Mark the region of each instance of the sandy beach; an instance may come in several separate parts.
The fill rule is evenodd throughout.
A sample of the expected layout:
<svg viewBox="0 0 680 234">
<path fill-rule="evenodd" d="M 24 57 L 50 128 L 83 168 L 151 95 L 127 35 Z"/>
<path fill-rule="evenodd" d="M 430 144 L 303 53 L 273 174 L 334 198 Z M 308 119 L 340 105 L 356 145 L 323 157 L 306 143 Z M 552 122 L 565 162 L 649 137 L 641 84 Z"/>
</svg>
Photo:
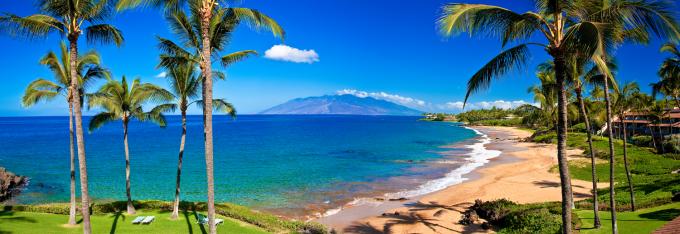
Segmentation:
<svg viewBox="0 0 680 234">
<path fill-rule="evenodd" d="M 491 143 L 485 145 L 487 149 L 502 151 L 501 155 L 493 159 L 486 165 L 465 176 L 469 180 L 442 190 L 403 201 L 391 201 L 347 207 L 335 214 L 315 220 L 328 226 L 341 233 L 489 233 L 478 225 L 465 226 L 458 224 L 464 210 L 473 204 L 475 199 L 490 200 L 505 198 L 520 203 L 529 203 L 551 201 L 557 201 L 561 199 L 558 174 L 549 171 L 557 162 L 555 145 L 521 142 L 520 140 L 531 135 L 528 131 L 507 127 L 473 127 L 491 138 Z M 589 198 L 591 183 L 586 181 L 572 180 L 575 200 Z M 568 155 L 573 156 L 582 154 L 577 150 L 570 150 Z M 572 157 L 573 160 L 584 160 L 579 157 Z M 603 182 L 599 188 L 608 187 Z M 383 216 L 384 212 L 392 215 Z"/>
</svg>

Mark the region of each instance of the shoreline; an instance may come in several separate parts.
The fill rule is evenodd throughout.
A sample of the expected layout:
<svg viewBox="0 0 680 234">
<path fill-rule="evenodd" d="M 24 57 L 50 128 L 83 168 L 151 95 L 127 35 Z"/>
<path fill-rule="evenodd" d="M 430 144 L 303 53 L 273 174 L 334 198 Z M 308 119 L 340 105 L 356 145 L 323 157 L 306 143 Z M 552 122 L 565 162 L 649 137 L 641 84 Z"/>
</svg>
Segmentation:
<svg viewBox="0 0 680 234">
<path fill-rule="evenodd" d="M 384 232 L 386 228 L 395 233 L 436 233 L 487 232 L 478 225 L 463 226 L 457 223 L 465 209 L 473 204 L 475 199 L 490 200 L 505 198 L 520 203 L 557 201 L 561 199 L 558 174 L 548 171 L 557 163 L 556 154 L 556 146 L 518 141 L 531 135 L 528 131 L 507 127 L 489 127 L 475 126 L 469 128 L 482 133 L 490 140 L 482 146 L 489 151 L 500 151 L 498 156 L 489 158 L 488 162 L 462 175 L 462 181 L 439 190 L 400 201 L 386 201 L 369 204 L 361 204 L 348 206 L 334 214 L 312 220 L 342 233 L 372 232 Z M 591 183 L 586 181 L 572 180 L 575 200 L 589 198 Z M 568 150 L 570 156 L 582 154 L 577 150 Z"/>
</svg>

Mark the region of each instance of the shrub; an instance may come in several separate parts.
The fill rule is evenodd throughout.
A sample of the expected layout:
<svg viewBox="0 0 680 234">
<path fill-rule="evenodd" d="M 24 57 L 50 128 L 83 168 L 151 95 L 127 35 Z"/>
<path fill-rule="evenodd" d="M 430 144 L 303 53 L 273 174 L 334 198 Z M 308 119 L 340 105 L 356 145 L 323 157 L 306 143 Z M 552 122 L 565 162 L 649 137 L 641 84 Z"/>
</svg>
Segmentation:
<svg viewBox="0 0 680 234">
<path fill-rule="evenodd" d="M 561 233 L 561 215 L 552 213 L 546 208 L 539 208 L 537 209 L 530 209 L 511 213 L 504 219 L 501 230 L 500 228 L 498 233 Z"/>
<path fill-rule="evenodd" d="M 585 123 L 580 123 L 575 125 L 574 124 L 571 128 L 571 131 L 585 133 L 587 132 L 587 127 L 586 129 Z"/>
<path fill-rule="evenodd" d="M 631 139 L 631 143 L 638 146 L 645 147 L 652 147 L 652 137 L 650 136 L 633 136 Z"/>
</svg>

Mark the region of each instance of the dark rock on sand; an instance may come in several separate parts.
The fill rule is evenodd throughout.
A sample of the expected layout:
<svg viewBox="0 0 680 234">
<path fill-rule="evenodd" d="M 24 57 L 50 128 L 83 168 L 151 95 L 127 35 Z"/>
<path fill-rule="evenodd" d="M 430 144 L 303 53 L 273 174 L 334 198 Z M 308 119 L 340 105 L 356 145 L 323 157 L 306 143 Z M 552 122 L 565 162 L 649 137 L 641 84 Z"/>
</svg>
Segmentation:
<svg viewBox="0 0 680 234">
<path fill-rule="evenodd" d="M 0 167 L 0 203 L 10 199 L 14 197 L 20 193 L 22 188 L 27 184 L 27 178 L 23 176 L 16 175 L 8 171 L 4 168 Z"/>
</svg>

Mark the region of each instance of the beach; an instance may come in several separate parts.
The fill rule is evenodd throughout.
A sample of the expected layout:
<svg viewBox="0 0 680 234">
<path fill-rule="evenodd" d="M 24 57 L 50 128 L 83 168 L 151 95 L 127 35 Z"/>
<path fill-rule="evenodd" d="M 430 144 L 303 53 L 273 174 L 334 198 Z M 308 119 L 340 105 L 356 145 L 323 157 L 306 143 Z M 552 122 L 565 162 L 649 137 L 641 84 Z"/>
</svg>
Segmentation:
<svg viewBox="0 0 680 234">
<path fill-rule="evenodd" d="M 491 140 L 484 145 L 487 150 L 500 151 L 500 155 L 490 159 L 488 163 L 465 175 L 466 181 L 435 192 L 402 200 L 389 201 L 379 201 L 346 207 L 336 213 L 314 220 L 342 233 L 485 233 L 490 231 L 482 229 L 478 223 L 468 226 L 458 224 L 463 212 L 478 199 L 485 201 L 504 198 L 520 203 L 561 201 L 559 174 L 550 171 L 557 164 L 556 145 L 525 142 L 520 140 L 532 135 L 528 131 L 507 127 L 472 127 Z M 587 199 L 590 195 L 591 182 L 576 180 L 572 180 L 573 191 L 575 200 Z M 580 150 L 568 150 L 569 160 L 583 160 Z M 604 183 L 599 183 L 600 189 L 608 186 Z"/>
</svg>

